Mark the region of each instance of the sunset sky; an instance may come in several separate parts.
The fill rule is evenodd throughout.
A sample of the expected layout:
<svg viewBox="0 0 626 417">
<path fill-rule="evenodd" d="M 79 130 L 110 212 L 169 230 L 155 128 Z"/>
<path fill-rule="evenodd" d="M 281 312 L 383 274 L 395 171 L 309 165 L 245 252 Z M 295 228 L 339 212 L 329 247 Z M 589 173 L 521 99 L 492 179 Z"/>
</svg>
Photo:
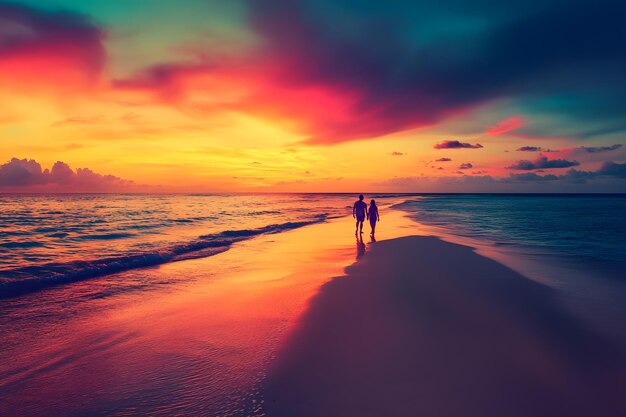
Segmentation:
<svg viewBox="0 0 626 417">
<path fill-rule="evenodd" d="M 0 192 L 89 191 L 194 192 L 268 191 L 539 192 L 626 192 L 626 24 L 626 3 L 604 0 L 485 0 L 470 6 L 467 0 L 424 1 L 372 0 L 149 0 L 20 0 L 0 3 Z"/>
</svg>

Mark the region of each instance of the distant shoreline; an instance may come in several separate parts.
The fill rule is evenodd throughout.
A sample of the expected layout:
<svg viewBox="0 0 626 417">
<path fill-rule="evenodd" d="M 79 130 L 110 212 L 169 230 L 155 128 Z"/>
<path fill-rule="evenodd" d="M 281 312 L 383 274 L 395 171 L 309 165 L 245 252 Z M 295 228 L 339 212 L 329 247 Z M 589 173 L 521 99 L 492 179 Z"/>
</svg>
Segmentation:
<svg viewBox="0 0 626 417">
<path fill-rule="evenodd" d="M 357 195 L 364 191 L 324 192 L 275 192 L 253 191 L 231 192 L 155 192 L 151 193 L 145 192 L 41 192 L 24 192 L 2 191 L 0 196 L 30 196 L 63 195 L 171 195 L 182 195 L 187 196 L 200 195 L 215 195 L 219 196 L 238 195 L 327 195 Z M 443 195 L 477 195 L 518 196 L 533 196 L 531 195 L 543 196 L 626 196 L 626 192 L 582 192 L 578 193 L 566 192 L 561 193 L 557 192 L 519 192 L 515 193 L 505 192 L 443 192 L 439 193 L 431 192 L 393 192 L 365 192 L 370 195 L 394 195 L 398 196 Z"/>
</svg>

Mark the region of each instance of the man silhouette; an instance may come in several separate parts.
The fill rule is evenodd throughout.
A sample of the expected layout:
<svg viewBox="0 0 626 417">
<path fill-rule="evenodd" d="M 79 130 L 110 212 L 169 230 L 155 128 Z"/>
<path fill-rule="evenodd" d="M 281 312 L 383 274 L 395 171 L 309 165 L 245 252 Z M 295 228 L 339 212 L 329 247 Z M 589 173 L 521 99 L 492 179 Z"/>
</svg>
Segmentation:
<svg viewBox="0 0 626 417">
<path fill-rule="evenodd" d="M 364 197 L 363 195 L 359 195 L 359 200 L 354 203 L 353 208 L 353 218 L 356 218 L 356 224 L 355 235 L 359 230 L 360 225 L 360 233 L 362 233 L 363 225 L 365 219 L 367 215 L 367 204 L 363 201 Z"/>
</svg>

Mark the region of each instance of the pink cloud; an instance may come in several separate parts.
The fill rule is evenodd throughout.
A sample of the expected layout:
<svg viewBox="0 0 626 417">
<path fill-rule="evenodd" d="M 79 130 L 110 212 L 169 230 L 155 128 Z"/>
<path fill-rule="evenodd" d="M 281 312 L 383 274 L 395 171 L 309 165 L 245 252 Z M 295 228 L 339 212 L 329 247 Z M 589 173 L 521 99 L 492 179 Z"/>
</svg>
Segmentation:
<svg viewBox="0 0 626 417">
<path fill-rule="evenodd" d="M 514 116 L 499 122 L 495 125 L 491 127 L 483 133 L 490 136 L 495 136 L 512 131 L 518 129 L 529 122 L 521 116 Z"/>
<path fill-rule="evenodd" d="M 26 89 L 61 91 L 65 94 L 72 89 L 76 91 L 96 82 L 104 71 L 106 54 L 103 42 L 105 34 L 103 30 L 92 23 L 83 16 L 67 12 L 46 12 L 15 4 L 2 3 L 0 9 L 0 87 L 5 90 L 15 90 L 22 91 Z"/>
</svg>

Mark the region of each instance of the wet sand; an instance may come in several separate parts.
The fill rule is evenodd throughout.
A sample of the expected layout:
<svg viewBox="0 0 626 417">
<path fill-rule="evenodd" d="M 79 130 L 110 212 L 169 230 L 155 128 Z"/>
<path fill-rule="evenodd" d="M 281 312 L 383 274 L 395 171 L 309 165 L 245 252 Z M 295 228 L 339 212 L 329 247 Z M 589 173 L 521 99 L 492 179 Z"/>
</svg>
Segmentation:
<svg viewBox="0 0 626 417">
<path fill-rule="evenodd" d="M 347 269 L 347 274 L 324 285 L 302 318 L 298 327 L 283 347 L 262 391 L 267 404 L 266 410 L 270 416 L 489 416 L 550 417 L 593 416 L 624 416 L 626 411 L 626 364 L 623 348 L 582 325 L 560 309 L 553 289 L 524 277 L 494 261 L 476 254 L 471 248 L 441 241 L 435 237 L 413 236 L 378 242 L 362 261 Z"/>
<path fill-rule="evenodd" d="M 279 234 L 263 236 L 235 244 L 230 250 L 218 255 L 117 274 L 19 298 L 20 308 L 3 310 L 0 361 L 0 415 L 35 416 L 381 416 L 542 416 L 615 415 L 624 410 L 624 362 L 621 348 L 588 329 L 561 311 L 550 288 L 529 280 L 463 246 L 446 243 L 432 237 L 409 237 L 421 232 L 420 227 L 396 211 L 383 211 L 376 243 L 354 238 L 352 218 L 344 218 Z M 109 290 L 100 298 L 87 300 L 82 296 L 96 285 Z M 137 283 L 135 291 L 116 291 L 115 282 Z"/>
<path fill-rule="evenodd" d="M 0 415 L 25 417 L 74 416 L 225 416 L 262 415 L 262 399 L 259 388 L 280 345 L 321 285 L 337 276 L 367 250 L 369 239 L 358 241 L 353 234 L 352 218 L 343 218 L 278 234 L 262 236 L 236 244 L 228 251 L 208 258 L 190 260 L 116 274 L 65 286 L 11 300 L 15 308 L 5 306 L 0 317 Z M 387 228 L 380 233 L 381 238 L 394 238 L 415 229 L 413 223 L 396 212 L 385 219 Z M 85 298 L 83 294 L 92 294 L 95 286 L 103 289 L 101 298 Z M 127 285 L 132 282 L 137 288 L 129 292 Z"/>
</svg>

